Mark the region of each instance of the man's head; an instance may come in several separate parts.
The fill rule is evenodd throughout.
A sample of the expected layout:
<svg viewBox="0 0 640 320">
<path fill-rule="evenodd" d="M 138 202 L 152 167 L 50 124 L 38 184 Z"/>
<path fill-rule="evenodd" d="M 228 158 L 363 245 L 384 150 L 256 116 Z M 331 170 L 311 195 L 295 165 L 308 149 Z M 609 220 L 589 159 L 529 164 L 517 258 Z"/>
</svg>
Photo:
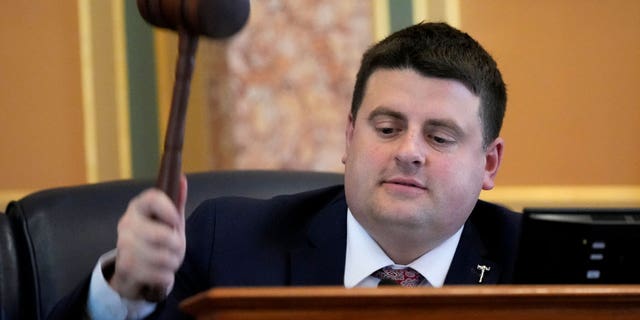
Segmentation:
<svg viewBox="0 0 640 320">
<path fill-rule="evenodd" d="M 500 73 L 495 62 L 489 54 L 482 48 L 480 44 L 468 35 L 443 23 L 422 23 L 408 27 L 393 34 L 370 48 L 363 56 L 354 89 L 351 110 L 351 115 L 355 120 L 363 98 L 368 80 L 372 73 L 380 68 L 401 69 L 411 69 L 425 76 L 457 80 L 463 84 L 473 93 L 481 99 L 480 114 L 483 125 L 483 141 L 485 146 L 498 137 L 501 128 L 506 106 L 506 89 Z"/>
<path fill-rule="evenodd" d="M 348 205 L 355 218 L 380 245 L 395 262 L 405 264 L 438 245 L 451 236 L 464 224 L 476 203 L 481 189 L 492 189 L 502 157 L 503 141 L 498 134 L 504 111 L 505 97 L 504 85 L 492 59 L 476 42 L 466 35 L 443 24 L 422 24 L 400 31 L 365 52 L 355 88 L 353 107 L 346 129 L 346 148 L 343 160 L 345 164 L 345 191 Z"/>
</svg>

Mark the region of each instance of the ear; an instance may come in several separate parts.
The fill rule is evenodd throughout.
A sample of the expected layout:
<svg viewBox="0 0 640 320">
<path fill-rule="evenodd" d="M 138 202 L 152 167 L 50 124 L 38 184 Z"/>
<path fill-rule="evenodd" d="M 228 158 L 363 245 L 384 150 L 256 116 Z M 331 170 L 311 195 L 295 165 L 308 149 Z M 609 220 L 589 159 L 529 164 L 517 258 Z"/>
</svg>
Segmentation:
<svg viewBox="0 0 640 320">
<path fill-rule="evenodd" d="M 497 176 L 498 170 L 501 164 L 504 148 L 504 141 L 502 138 L 498 137 L 488 146 L 485 152 L 485 169 L 482 190 L 490 190 L 494 188 L 495 184 L 495 177 Z"/>
<path fill-rule="evenodd" d="M 355 120 L 351 114 L 350 112 L 349 114 L 345 132 L 345 138 L 346 143 L 345 147 L 345 151 L 343 155 L 341 160 L 343 164 L 346 164 L 347 156 L 351 141 L 353 137 L 353 133 L 355 124 Z"/>
</svg>

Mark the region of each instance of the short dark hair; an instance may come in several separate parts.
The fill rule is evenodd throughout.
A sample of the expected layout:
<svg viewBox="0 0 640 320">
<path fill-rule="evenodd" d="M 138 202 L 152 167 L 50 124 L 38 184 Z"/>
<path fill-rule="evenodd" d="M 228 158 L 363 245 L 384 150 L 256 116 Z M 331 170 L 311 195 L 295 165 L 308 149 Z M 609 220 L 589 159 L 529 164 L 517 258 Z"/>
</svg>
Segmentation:
<svg viewBox="0 0 640 320">
<path fill-rule="evenodd" d="M 362 102 L 368 79 L 374 71 L 381 68 L 392 69 L 412 69 L 425 76 L 457 80 L 466 86 L 469 90 L 480 98 L 480 116 L 483 128 L 483 142 L 484 148 L 498 137 L 502 124 L 506 107 L 506 88 L 496 63 L 488 52 L 476 41 L 467 34 L 456 29 L 444 23 L 419 23 L 396 32 L 371 47 L 363 54 L 354 89 L 351 110 L 351 114 L 354 120 Z"/>
</svg>

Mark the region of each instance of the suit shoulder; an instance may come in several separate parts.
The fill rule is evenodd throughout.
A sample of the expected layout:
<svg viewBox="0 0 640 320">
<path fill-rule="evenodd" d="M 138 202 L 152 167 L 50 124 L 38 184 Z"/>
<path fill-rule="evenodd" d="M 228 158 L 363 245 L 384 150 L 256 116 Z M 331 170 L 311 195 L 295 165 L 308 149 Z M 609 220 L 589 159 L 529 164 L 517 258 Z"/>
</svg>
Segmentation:
<svg viewBox="0 0 640 320">
<path fill-rule="evenodd" d="M 522 215 L 503 206 L 479 200 L 468 221 L 473 225 L 490 247 L 507 247 L 511 250 L 518 245 Z"/>
<path fill-rule="evenodd" d="M 301 243 L 302 235 L 308 227 L 310 221 L 322 214 L 323 210 L 335 203 L 338 207 L 337 211 L 343 211 L 346 215 L 346 204 L 343 205 L 344 194 L 342 185 L 295 194 L 278 196 L 268 199 L 260 199 L 244 197 L 223 197 L 207 200 L 200 205 L 190 216 L 186 225 L 187 250 L 183 267 L 185 280 L 200 275 L 197 279 L 208 279 L 204 281 L 192 281 L 189 287 L 195 289 L 185 290 L 190 293 L 199 291 L 215 284 L 213 270 L 217 273 L 221 271 L 234 273 L 232 266 L 253 265 L 261 261 L 267 264 L 276 263 L 281 256 L 291 248 Z M 202 282 L 206 287 L 198 287 Z M 220 276 L 217 281 L 221 281 L 224 277 Z"/>
<path fill-rule="evenodd" d="M 189 218 L 189 224 L 204 222 L 205 225 L 208 220 L 215 219 L 211 216 L 223 217 L 234 220 L 249 217 L 253 220 L 261 216 L 265 216 L 296 214 L 297 215 L 314 212 L 331 203 L 337 201 L 344 201 L 344 188 L 341 184 L 334 186 L 292 194 L 280 195 L 267 199 L 244 197 L 229 196 L 210 199 L 205 201 L 199 205 Z"/>
<path fill-rule="evenodd" d="M 503 206 L 481 200 L 478 201 L 469 219 L 479 222 L 486 221 L 482 224 L 494 223 L 498 222 L 499 225 L 504 225 L 507 227 L 519 227 L 522 215 Z"/>
</svg>

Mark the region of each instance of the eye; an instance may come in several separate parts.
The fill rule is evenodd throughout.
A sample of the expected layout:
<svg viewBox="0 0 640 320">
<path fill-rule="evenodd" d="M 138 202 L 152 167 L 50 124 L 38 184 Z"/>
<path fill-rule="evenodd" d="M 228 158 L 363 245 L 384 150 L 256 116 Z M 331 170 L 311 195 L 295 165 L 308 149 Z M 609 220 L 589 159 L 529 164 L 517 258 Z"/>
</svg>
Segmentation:
<svg viewBox="0 0 640 320">
<path fill-rule="evenodd" d="M 443 144 L 448 142 L 447 140 L 441 137 L 435 136 L 434 135 L 433 140 L 438 143 Z"/>
<path fill-rule="evenodd" d="M 394 133 L 395 131 L 395 129 L 390 127 L 387 127 L 383 128 L 379 128 L 378 130 L 381 134 L 386 135 L 390 135 Z"/>
<path fill-rule="evenodd" d="M 372 126 L 378 136 L 382 138 L 391 138 L 396 136 L 402 133 L 404 126 L 402 123 L 394 119 L 387 119 L 381 117 L 372 122 Z"/>
<path fill-rule="evenodd" d="M 407 124 L 403 117 L 392 114 L 377 112 L 374 111 L 372 116 L 368 120 L 370 127 L 377 136 L 382 139 L 391 139 L 400 135 L 406 130 Z"/>
<path fill-rule="evenodd" d="M 384 137 L 392 137 L 400 133 L 401 129 L 391 126 L 379 126 L 375 129 L 379 136 Z"/>
<path fill-rule="evenodd" d="M 455 143 L 455 140 L 438 135 L 428 135 L 428 138 L 436 144 L 439 145 L 449 145 Z"/>
</svg>

